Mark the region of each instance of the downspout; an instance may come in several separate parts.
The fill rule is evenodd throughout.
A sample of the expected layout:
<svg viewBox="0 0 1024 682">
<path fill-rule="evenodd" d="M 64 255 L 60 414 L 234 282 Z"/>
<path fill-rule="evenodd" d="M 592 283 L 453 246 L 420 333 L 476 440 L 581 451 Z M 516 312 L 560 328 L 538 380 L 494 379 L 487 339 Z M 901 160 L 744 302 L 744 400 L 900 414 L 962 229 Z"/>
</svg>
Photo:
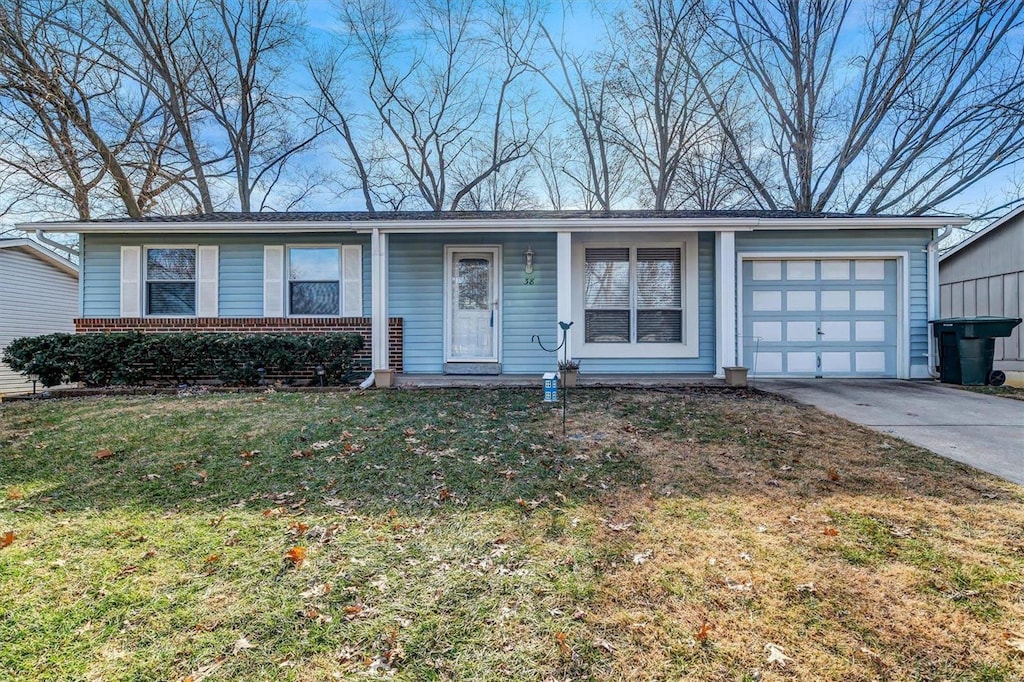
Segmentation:
<svg viewBox="0 0 1024 682">
<path fill-rule="evenodd" d="M 927 313 L 929 321 L 937 319 L 939 314 L 938 305 L 940 286 L 938 264 L 938 244 L 950 235 L 953 229 L 951 225 L 946 225 L 939 235 L 935 236 L 926 246 L 928 291 L 927 302 Z M 928 339 L 928 373 L 934 379 L 938 379 L 940 374 L 935 370 L 936 363 L 936 345 L 933 331 L 929 328 Z"/>
<path fill-rule="evenodd" d="M 48 238 L 42 230 L 35 230 L 35 239 L 41 243 L 57 250 L 62 251 L 74 257 L 79 257 L 79 251 L 77 248 L 69 246 Z"/>
</svg>

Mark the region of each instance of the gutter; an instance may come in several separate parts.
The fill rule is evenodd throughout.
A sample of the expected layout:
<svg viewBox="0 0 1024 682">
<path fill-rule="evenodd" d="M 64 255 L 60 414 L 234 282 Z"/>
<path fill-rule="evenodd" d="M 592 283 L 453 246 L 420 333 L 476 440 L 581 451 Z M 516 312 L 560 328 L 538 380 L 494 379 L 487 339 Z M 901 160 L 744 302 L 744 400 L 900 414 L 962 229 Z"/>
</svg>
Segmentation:
<svg viewBox="0 0 1024 682">
<path fill-rule="evenodd" d="M 927 297 L 927 313 L 929 322 L 939 318 L 939 295 L 940 287 L 938 263 L 938 244 L 950 235 L 953 229 L 953 225 L 947 225 L 942 228 L 941 233 L 934 237 L 926 246 L 928 292 Z M 930 328 L 928 334 L 928 373 L 934 379 L 938 379 L 940 375 L 936 370 L 936 347 L 934 334 Z"/>
<path fill-rule="evenodd" d="M 432 233 L 530 232 L 570 231 L 575 233 L 604 232 L 632 229 L 652 232 L 685 230 L 696 231 L 810 230 L 847 229 L 936 229 L 941 226 L 966 225 L 970 220 L 951 217 L 912 217 L 800 218 L 696 217 L 678 218 L 507 218 L 503 219 L 389 220 L 288 221 L 158 222 L 74 222 L 25 224 L 19 228 L 47 232 L 72 232 L 102 234 L 142 233 L 171 234 L 238 233 L 249 234 L 295 232 L 313 233 L 346 231 L 359 234 L 380 233 L 407 234 Z"/>
<path fill-rule="evenodd" d="M 51 239 L 46 236 L 44 230 L 40 229 L 35 229 L 35 239 L 44 244 L 52 248 L 63 252 L 75 257 L 79 257 L 79 251 L 76 247 L 71 247 Z"/>
</svg>

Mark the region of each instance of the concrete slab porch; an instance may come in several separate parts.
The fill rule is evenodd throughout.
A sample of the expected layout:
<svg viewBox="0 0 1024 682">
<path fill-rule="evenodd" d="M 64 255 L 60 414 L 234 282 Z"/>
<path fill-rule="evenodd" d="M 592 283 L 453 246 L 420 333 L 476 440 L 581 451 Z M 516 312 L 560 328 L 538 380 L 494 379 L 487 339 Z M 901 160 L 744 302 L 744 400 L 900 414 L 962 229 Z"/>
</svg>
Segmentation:
<svg viewBox="0 0 1024 682">
<path fill-rule="evenodd" d="M 395 374 L 394 379 L 395 388 L 446 388 L 475 387 L 492 388 L 531 387 L 540 390 L 542 385 L 541 374 L 531 375 L 506 374 L 491 376 L 478 375 L 474 376 L 457 375 Z M 588 374 L 582 373 L 578 377 L 578 388 L 626 388 L 649 387 L 708 386 L 725 386 L 725 382 L 710 375 L 678 374 L 636 375 Z"/>
</svg>

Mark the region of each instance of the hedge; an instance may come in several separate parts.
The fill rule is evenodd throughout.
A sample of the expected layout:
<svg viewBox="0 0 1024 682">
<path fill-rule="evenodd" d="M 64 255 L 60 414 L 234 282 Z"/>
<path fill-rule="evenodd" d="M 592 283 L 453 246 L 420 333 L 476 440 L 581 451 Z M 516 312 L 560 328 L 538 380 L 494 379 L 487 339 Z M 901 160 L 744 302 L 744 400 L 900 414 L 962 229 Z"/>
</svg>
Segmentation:
<svg viewBox="0 0 1024 682">
<path fill-rule="evenodd" d="M 350 333 L 315 334 L 275 334 L 173 333 L 144 334 L 137 331 L 99 334 L 55 334 L 15 339 L 5 349 L 3 360 L 14 370 L 23 374 L 35 374 L 44 386 L 81 382 L 88 386 L 139 385 L 150 383 L 193 383 L 200 380 L 217 380 L 230 385 L 257 385 L 262 378 L 258 370 L 264 368 L 266 377 L 287 381 L 315 378 L 315 368 L 323 365 L 325 382 L 331 384 L 343 383 L 354 378 L 354 353 L 363 347 L 363 336 Z"/>
</svg>

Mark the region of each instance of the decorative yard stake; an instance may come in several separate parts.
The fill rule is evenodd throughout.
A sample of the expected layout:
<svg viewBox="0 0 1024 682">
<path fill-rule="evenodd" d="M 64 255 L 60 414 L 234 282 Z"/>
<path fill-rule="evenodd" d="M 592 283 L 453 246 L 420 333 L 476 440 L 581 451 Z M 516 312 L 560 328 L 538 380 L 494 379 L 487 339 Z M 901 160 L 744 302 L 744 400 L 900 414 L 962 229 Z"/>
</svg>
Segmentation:
<svg viewBox="0 0 1024 682">
<path fill-rule="evenodd" d="M 540 348 L 546 352 L 555 353 L 562 349 L 563 353 L 563 364 L 568 364 L 567 332 L 573 324 L 573 321 L 567 322 L 559 321 L 559 325 L 562 335 L 561 341 L 557 347 L 550 349 L 544 346 L 540 339 L 539 335 L 532 335 L 531 341 L 536 342 Z M 562 422 L 563 436 L 565 436 L 566 430 L 566 422 L 567 402 L 568 388 L 563 380 L 562 391 Z"/>
</svg>

